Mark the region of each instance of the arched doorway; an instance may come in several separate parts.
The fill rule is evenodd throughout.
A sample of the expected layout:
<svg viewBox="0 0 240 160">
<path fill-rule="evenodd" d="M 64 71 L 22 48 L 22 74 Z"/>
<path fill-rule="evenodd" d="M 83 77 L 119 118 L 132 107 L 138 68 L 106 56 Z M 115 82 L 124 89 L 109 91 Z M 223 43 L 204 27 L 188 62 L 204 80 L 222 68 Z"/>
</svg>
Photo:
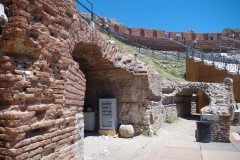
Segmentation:
<svg viewBox="0 0 240 160">
<path fill-rule="evenodd" d="M 145 34 L 144 29 L 141 29 L 140 32 L 140 36 L 143 36 L 144 38 Z"/>
<path fill-rule="evenodd" d="M 208 40 L 208 34 L 204 34 L 204 40 Z"/>
<path fill-rule="evenodd" d="M 190 35 L 192 36 L 192 40 L 195 40 L 196 39 L 196 35 L 197 34 L 193 33 Z"/>
<path fill-rule="evenodd" d="M 129 33 L 127 34 L 132 35 L 132 29 L 131 28 L 127 28 L 127 29 Z"/>
<path fill-rule="evenodd" d="M 119 26 L 118 25 L 114 25 L 114 32 L 118 33 L 119 31 Z"/>
<path fill-rule="evenodd" d="M 155 29 L 153 32 L 153 37 L 157 38 L 157 31 Z"/>
<path fill-rule="evenodd" d="M 129 123 L 133 124 L 137 131 L 136 134 L 140 133 L 139 124 L 143 121 L 140 113 L 142 110 L 142 105 L 144 105 L 143 99 L 148 92 L 146 89 L 149 84 L 147 82 L 149 77 L 145 76 L 136 76 L 128 70 L 114 66 L 116 65 L 106 57 L 104 57 L 101 48 L 95 45 L 89 43 L 81 42 L 76 44 L 72 53 L 72 57 L 79 65 L 81 70 L 85 76 L 86 82 L 86 86 L 83 110 L 84 114 L 89 109 L 94 112 L 95 118 L 95 132 L 99 127 L 99 98 L 117 98 L 118 121 L 120 125 L 121 124 L 125 123 L 126 119 Z M 138 89 L 143 92 L 134 92 L 134 94 L 129 91 Z M 129 110 L 132 110 L 132 113 L 125 112 L 124 108 L 129 108 Z M 131 117 L 133 112 L 135 114 L 135 118 L 133 120 Z M 129 58 L 128 61 L 132 61 Z M 142 90 L 146 90 L 146 94 L 144 91 Z M 132 58 L 135 56 L 131 56 Z"/>
<path fill-rule="evenodd" d="M 221 34 L 219 32 L 217 35 L 217 40 L 221 40 Z"/>
<path fill-rule="evenodd" d="M 187 88 L 182 90 L 174 96 L 170 96 L 163 98 L 163 102 L 162 100 L 163 105 L 168 106 L 174 107 L 176 112 L 175 115 L 179 117 L 193 115 L 199 115 L 200 113 L 201 108 L 208 105 L 210 101 L 209 100 L 208 96 L 199 88 Z"/>
</svg>

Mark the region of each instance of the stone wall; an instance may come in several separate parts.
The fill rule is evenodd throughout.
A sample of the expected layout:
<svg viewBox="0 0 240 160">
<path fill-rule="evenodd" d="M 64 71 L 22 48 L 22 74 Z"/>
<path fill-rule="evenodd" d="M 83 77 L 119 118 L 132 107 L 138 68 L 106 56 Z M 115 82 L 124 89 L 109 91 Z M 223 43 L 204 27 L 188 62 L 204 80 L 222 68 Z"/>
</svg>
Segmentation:
<svg viewBox="0 0 240 160">
<path fill-rule="evenodd" d="M 201 120 L 206 121 L 212 122 L 211 123 L 211 141 L 216 142 L 230 142 L 229 135 L 230 137 L 230 114 L 218 115 L 208 114 L 204 114 L 201 116 Z"/>
<path fill-rule="evenodd" d="M 195 102 L 193 102 L 195 98 L 195 94 L 200 90 L 204 92 L 209 99 L 209 104 L 202 109 L 201 110 L 201 119 L 205 121 L 210 121 L 212 124 L 211 128 L 212 132 L 212 142 L 229 142 L 230 126 L 230 106 L 234 101 L 234 96 L 229 90 L 228 86 L 225 86 L 225 84 L 210 83 L 196 82 L 187 82 L 183 83 L 176 84 L 173 90 L 169 90 L 163 89 L 164 91 L 168 91 L 163 94 L 162 99 L 162 103 L 165 106 L 161 108 L 159 105 L 157 110 L 161 110 L 162 114 L 168 114 L 173 117 L 182 116 L 191 113 L 191 107 L 195 107 Z M 193 93 L 194 96 L 192 97 Z"/>
<path fill-rule="evenodd" d="M 0 81 L 1 85 L 0 92 L 0 159 L 52 159 L 56 158 L 61 159 L 83 159 L 83 119 L 82 108 L 84 101 L 86 81 L 83 73 L 79 69 L 79 65 L 71 58 L 71 45 L 68 44 L 74 39 L 70 32 L 73 28 L 72 24 L 76 20 L 73 15 L 75 14 L 75 1 L 49 1 L 37 0 L 33 1 L 23 0 L 5 0 L 3 2 L 9 21 L 2 29 L 2 33 L 0 41 L 1 48 L 0 51 Z M 87 31 L 78 29 L 82 35 L 80 40 L 85 38 L 89 39 Z M 78 28 L 88 25 L 84 22 L 79 20 Z"/>
</svg>

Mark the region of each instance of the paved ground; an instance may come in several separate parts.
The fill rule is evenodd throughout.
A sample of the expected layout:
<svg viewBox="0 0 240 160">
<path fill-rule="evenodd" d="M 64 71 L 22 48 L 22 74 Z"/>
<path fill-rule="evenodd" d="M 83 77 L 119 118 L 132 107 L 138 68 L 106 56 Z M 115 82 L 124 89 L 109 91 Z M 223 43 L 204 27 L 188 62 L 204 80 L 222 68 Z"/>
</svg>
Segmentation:
<svg viewBox="0 0 240 160">
<path fill-rule="evenodd" d="M 240 158 L 240 137 L 238 133 L 240 133 L 240 126 L 231 126 L 231 130 L 230 137 L 231 143 L 213 143 L 215 142 L 207 143 L 201 143 L 192 141 L 182 140 L 170 140 L 154 139 L 150 141 L 134 160 L 239 160 Z"/>
<path fill-rule="evenodd" d="M 195 134 L 196 126 L 196 122 L 200 118 L 192 116 L 191 117 L 179 118 L 179 120 L 175 122 L 170 124 L 166 124 L 157 131 L 157 135 L 151 137 L 140 135 L 130 139 L 122 138 L 118 137 L 104 136 L 99 135 L 95 132 L 85 132 L 84 144 L 84 148 L 85 160 L 153 160 L 211 160 L 240 160 L 240 126 L 231 126 L 231 132 L 230 137 L 231 143 L 202 143 L 196 142 Z"/>
</svg>

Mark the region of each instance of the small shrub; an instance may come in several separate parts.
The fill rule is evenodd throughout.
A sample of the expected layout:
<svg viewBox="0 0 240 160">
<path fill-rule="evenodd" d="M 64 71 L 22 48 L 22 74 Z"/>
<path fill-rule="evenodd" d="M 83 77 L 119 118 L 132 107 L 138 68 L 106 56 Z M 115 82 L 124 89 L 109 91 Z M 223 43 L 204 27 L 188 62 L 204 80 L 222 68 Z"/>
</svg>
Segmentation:
<svg viewBox="0 0 240 160">
<path fill-rule="evenodd" d="M 165 121 L 167 123 L 172 123 L 178 120 L 178 117 L 174 117 L 167 115 Z"/>
<path fill-rule="evenodd" d="M 154 130 L 153 135 L 157 135 L 157 132 L 155 131 Z"/>
</svg>

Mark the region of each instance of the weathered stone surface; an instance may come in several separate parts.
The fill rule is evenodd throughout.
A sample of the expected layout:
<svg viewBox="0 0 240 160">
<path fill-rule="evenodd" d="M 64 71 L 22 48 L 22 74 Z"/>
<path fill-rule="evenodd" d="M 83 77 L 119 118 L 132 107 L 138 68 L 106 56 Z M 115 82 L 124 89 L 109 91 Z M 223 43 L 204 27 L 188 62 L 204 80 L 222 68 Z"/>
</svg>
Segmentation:
<svg viewBox="0 0 240 160">
<path fill-rule="evenodd" d="M 121 125 L 119 129 L 120 136 L 124 138 L 132 138 L 134 135 L 134 130 L 132 125 Z"/>
</svg>

